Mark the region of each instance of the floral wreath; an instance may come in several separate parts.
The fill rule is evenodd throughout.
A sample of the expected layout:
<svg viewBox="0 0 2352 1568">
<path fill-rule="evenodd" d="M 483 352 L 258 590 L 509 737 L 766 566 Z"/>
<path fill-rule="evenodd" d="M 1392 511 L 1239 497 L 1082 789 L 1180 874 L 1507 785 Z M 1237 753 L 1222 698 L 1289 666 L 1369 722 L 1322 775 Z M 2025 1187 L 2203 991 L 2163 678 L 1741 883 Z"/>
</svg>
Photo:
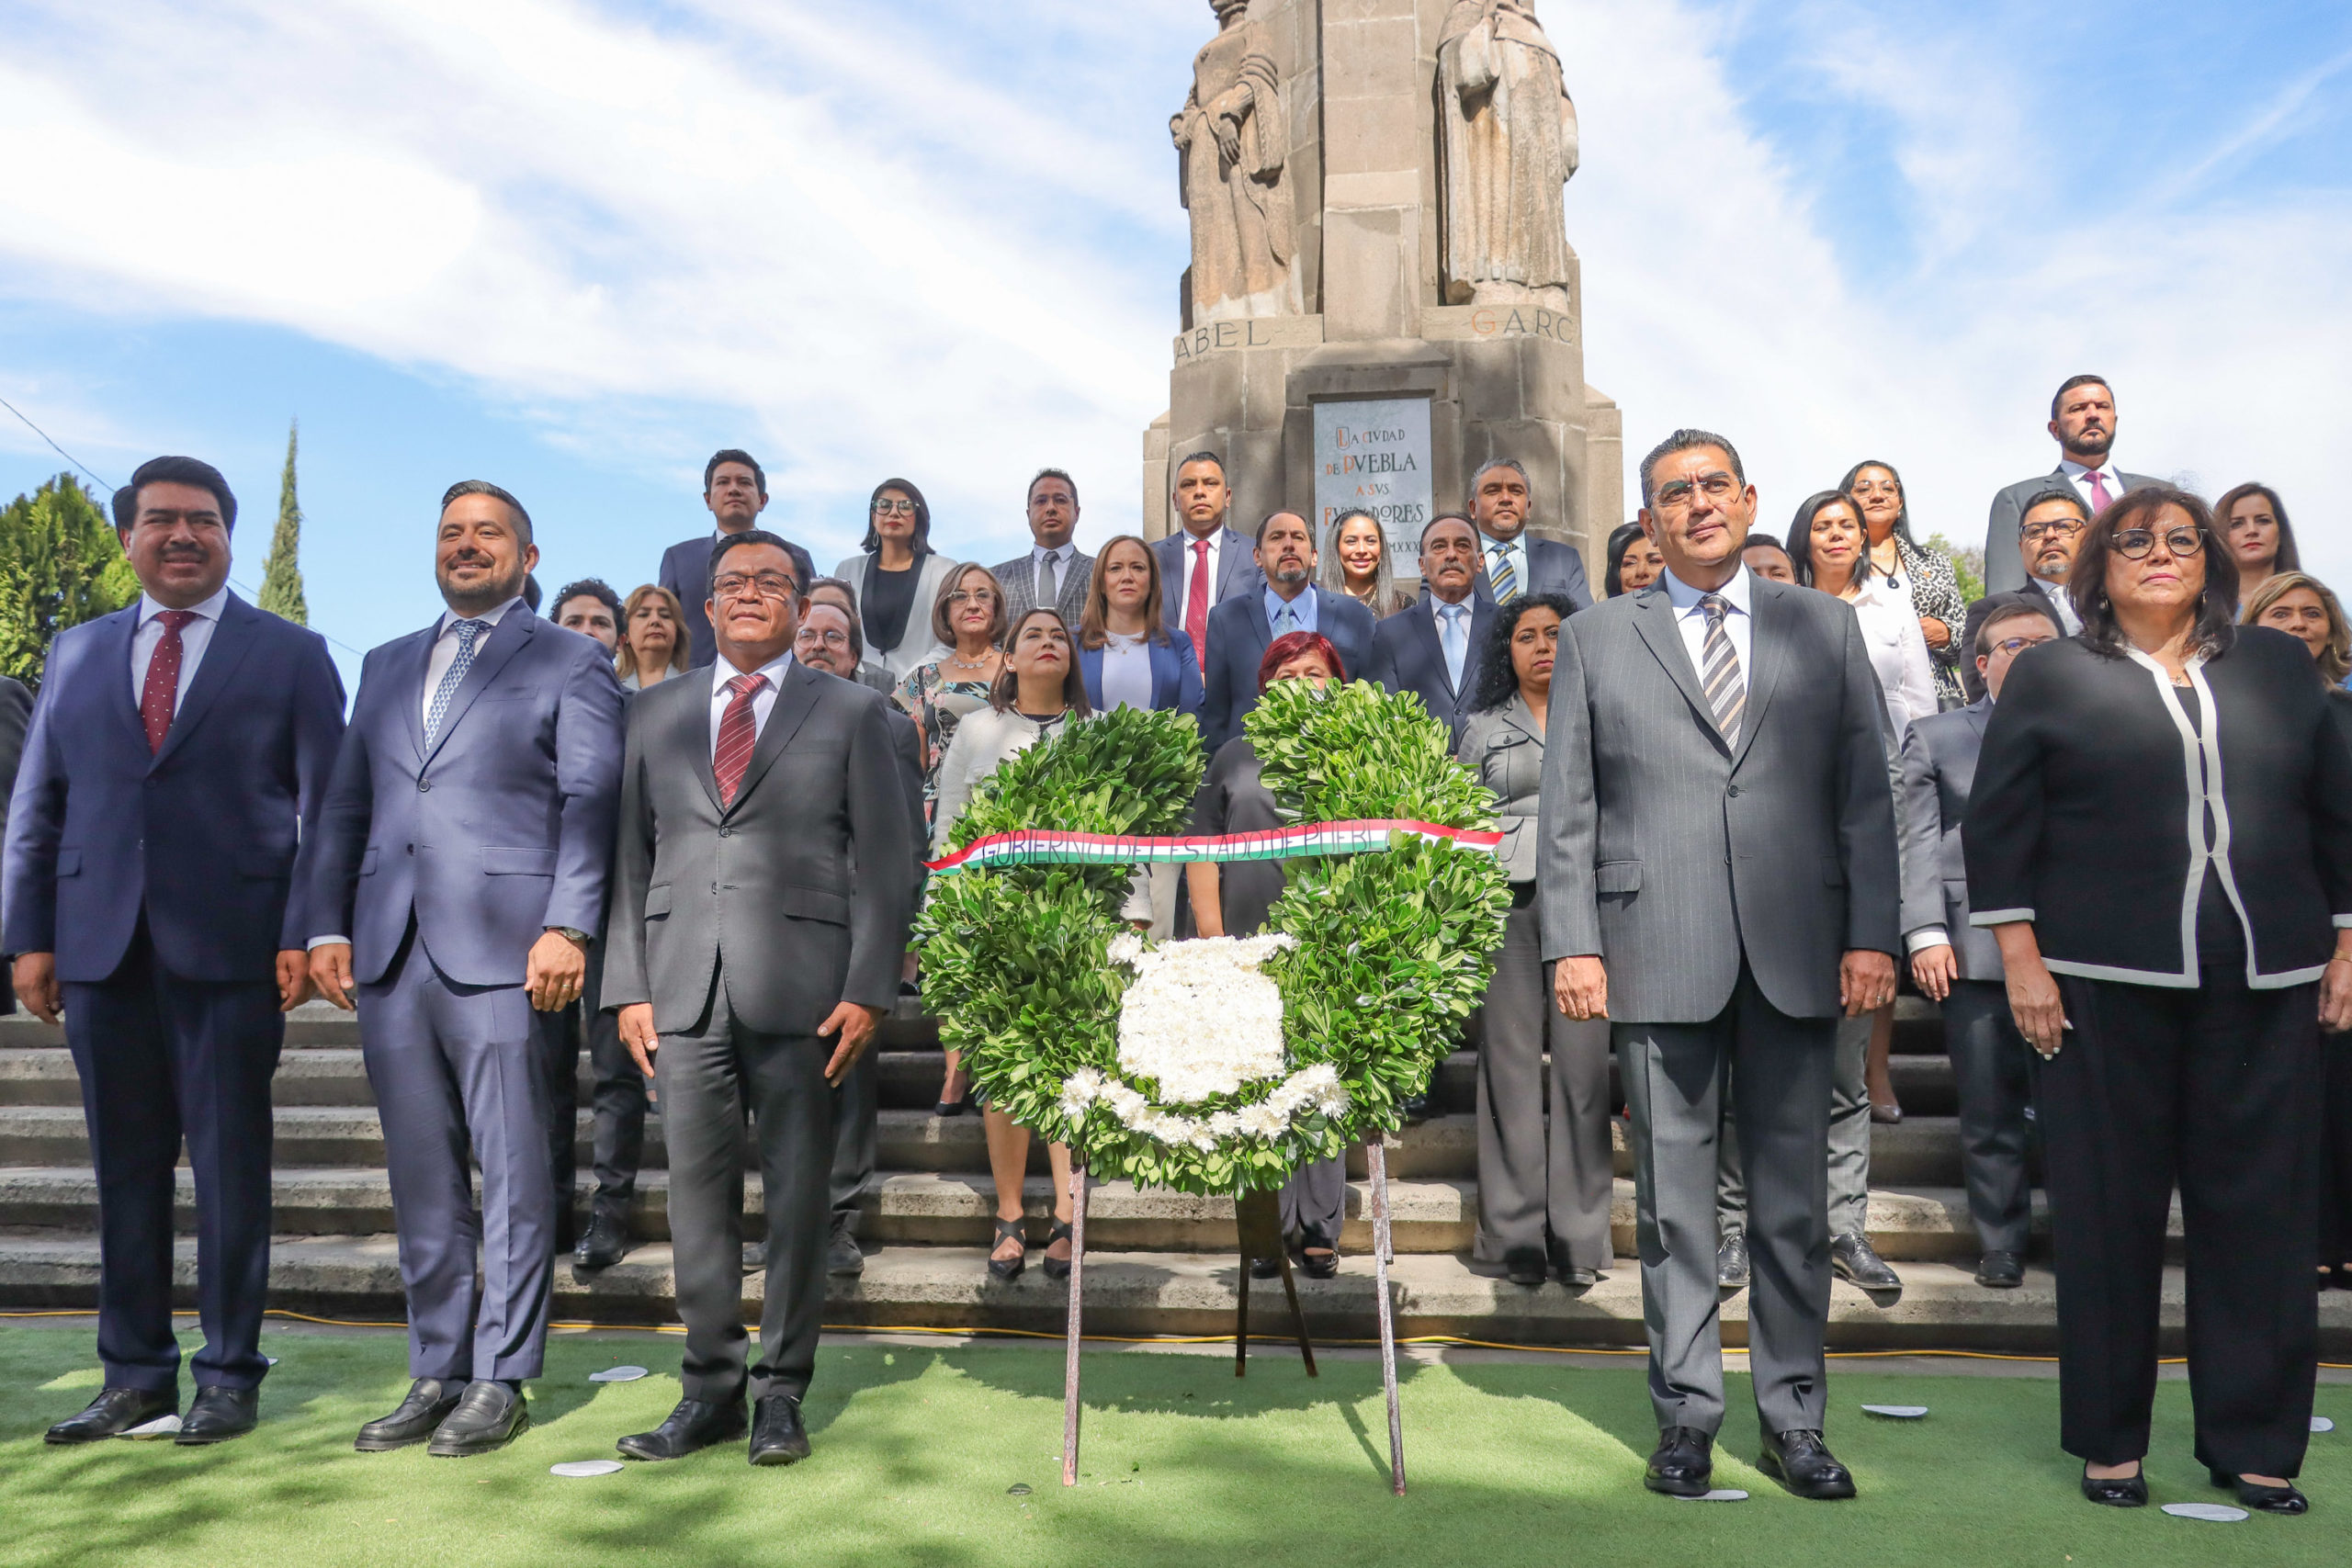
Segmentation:
<svg viewBox="0 0 2352 1568">
<path fill-rule="evenodd" d="M 1399 1124 L 1399 1102 L 1420 1092 L 1487 986 L 1510 900 L 1487 789 L 1449 753 L 1446 730 L 1414 697 L 1369 684 L 1273 683 L 1244 725 L 1283 818 L 1303 827 L 1264 838 L 1264 848 L 1214 858 L 1284 858 L 1288 883 L 1260 936 L 1151 944 L 1118 918 L 1137 861 L 1176 858 L 1184 852 L 1102 840 L 1172 836 L 1188 823 L 1204 767 L 1197 728 L 1188 716 L 1120 709 L 1079 725 L 1000 765 L 959 819 L 919 926 L 926 997 L 990 1105 L 1052 1140 L 1069 1144 L 1094 1174 L 1198 1193 L 1234 1194 L 1277 1186 L 1292 1170 Z M 1093 846 L 1046 860 L 978 854 L 1007 837 Z"/>
</svg>

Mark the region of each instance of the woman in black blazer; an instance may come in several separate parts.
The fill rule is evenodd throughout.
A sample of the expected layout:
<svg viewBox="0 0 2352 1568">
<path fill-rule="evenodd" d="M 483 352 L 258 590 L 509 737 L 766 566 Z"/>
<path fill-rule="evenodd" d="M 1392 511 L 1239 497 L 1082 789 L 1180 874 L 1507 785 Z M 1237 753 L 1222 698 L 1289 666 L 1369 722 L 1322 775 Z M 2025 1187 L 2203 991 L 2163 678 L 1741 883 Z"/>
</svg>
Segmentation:
<svg viewBox="0 0 2352 1568">
<path fill-rule="evenodd" d="M 2140 1506 L 2156 1371 L 2159 1303 L 2170 1191 L 2177 1179 L 2186 1220 L 2189 1361 L 2199 1460 L 2247 1506 L 2296 1514 L 2316 1368 L 2315 1209 L 2324 1072 L 2318 1030 L 2352 1026 L 2352 764 L 2300 643 L 2264 627 L 2233 627 L 2236 569 L 2202 502 L 2171 487 L 2149 487 L 2120 499 L 2087 529 L 2069 585 L 2084 631 L 2018 658 L 1987 726 L 1963 836 L 1974 923 L 1994 929 L 2018 1027 L 2040 1055 L 2035 1088 L 2055 1234 L 2064 1448 L 2086 1461 L 2083 1491 L 2093 1502 Z"/>
</svg>

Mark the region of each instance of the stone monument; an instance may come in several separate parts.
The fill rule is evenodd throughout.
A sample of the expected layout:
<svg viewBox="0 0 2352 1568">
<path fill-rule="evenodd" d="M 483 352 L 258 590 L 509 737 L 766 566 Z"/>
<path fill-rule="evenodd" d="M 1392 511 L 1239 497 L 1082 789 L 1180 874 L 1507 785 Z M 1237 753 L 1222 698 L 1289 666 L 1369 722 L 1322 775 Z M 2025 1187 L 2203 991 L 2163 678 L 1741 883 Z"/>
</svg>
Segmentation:
<svg viewBox="0 0 2352 1568">
<path fill-rule="evenodd" d="M 1532 477 L 1535 532 L 1577 545 L 1597 585 L 1606 534 L 1624 518 L 1619 412 L 1583 380 L 1579 265 L 1566 236 L 1563 188 L 1577 165 L 1577 130 L 1561 54 L 1523 0 L 1210 0 L 1218 30 L 1195 59 L 1192 90 L 1170 124 L 1193 241 L 1172 349 L 1170 409 L 1145 435 L 1145 534 L 1169 532 L 1170 461 L 1202 449 L 1223 457 L 1237 495 L 1231 521 L 1246 533 L 1270 510 L 1295 510 L 1324 525 L 1349 506 L 1369 506 L 1388 528 L 1399 576 L 1414 579 L 1419 529 L 1436 511 L 1465 510 L 1467 477 L 1490 456 L 1517 458 Z"/>
</svg>

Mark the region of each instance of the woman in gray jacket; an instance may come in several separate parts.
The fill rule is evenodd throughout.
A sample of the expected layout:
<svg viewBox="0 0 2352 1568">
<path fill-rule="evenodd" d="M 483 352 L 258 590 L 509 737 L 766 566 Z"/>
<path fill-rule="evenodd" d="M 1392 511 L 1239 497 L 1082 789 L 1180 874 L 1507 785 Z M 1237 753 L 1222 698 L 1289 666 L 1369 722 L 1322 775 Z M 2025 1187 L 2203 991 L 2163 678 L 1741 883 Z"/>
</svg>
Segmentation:
<svg viewBox="0 0 2352 1568">
<path fill-rule="evenodd" d="M 1525 595 L 1497 612 L 1478 663 L 1478 684 L 1458 753 L 1496 797 L 1504 837 L 1501 849 L 1514 899 L 1484 1008 L 1477 1089 L 1479 1220 L 1470 1267 L 1476 1272 L 1537 1287 L 1553 1272 L 1570 1288 L 1589 1287 L 1603 1276 L 1612 1257 L 1610 1221 L 1612 1179 L 1609 1091 L 1610 1036 L 1607 1020 L 1570 1021 L 1554 1006 L 1534 894 L 1538 817 L 1552 671 L 1561 626 L 1573 606 L 1561 594 Z"/>
</svg>

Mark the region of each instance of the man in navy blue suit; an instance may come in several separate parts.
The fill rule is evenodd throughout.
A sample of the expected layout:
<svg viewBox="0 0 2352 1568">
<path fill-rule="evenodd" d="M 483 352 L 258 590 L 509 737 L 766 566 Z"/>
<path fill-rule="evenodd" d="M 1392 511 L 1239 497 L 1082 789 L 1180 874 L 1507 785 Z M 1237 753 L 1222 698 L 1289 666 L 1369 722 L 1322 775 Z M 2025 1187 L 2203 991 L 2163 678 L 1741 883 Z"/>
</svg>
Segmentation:
<svg viewBox="0 0 2352 1568">
<path fill-rule="evenodd" d="M 1423 529 L 1419 547 L 1423 592 L 1415 605 L 1379 621 L 1375 630 L 1375 668 L 1369 676 L 1393 690 L 1417 694 L 1431 715 L 1449 726 L 1450 745 L 1459 743 L 1477 683 L 1477 662 L 1497 607 L 1477 587 L 1479 537 L 1468 521 L 1455 514 L 1433 518 Z"/>
<path fill-rule="evenodd" d="M 1275 637 L 1293 631 L 1316 632 L 1331 641 L 1340 654 L 1348 680 L 1374 678 L 1374 616 L 1354 598 L 1323 590 L 1313 582 L 1317 554 L 1309 524 L 1296 513 L 1276 512 L 1261 523 L 1256 537 L 1255 558 L 1267 584 L 1261 592 L 1243 592 L 1217 605 L 1209 615 L 1202 729 L 1209 755 L 1241 731 L 1242 723 L 1258 700 L 1257 672 L 1260 661 Z"/>
<path fill-rule="evenodd" d="M 540 1373 L 552 1278 L 556 1212 L 548 1149 L 550 1105 L 539 1032 L 582 993 L 591 935 L 600 925 L 614 842 L 624 729 L 622 695 L 603 647 L 533 615 L 521 594 L 537 553 L 528 515 L 514 496 L 484 481 L 462 481 L 445 494 L 435 541 L 436 577 L 447 610 L 433 626 L 370 651 L 321 818 L 311 897 L 311 972 L 330 1001 L 358 1010 L 365 1060 L 380 1114 L 409 1314 L 412 1391 L 395 1412 L 361 1428 L 356 1447 L 376 1452 L 430 1439 L 429 1453 L 463 1456 L 500 1447 L 529 1424 L 520 1383 Z M 468 1146 L 481 1171 L 481 1214 L 473 1212 Z"/>
<path fill-rule="evenodd" d="M 672 546 L 663 555 L 656 581 L 677 595 L 684 613 L 693 668 L 708 668 L 718 657 L 708 615 L 711 547 L 719 539 L 756 527 L 769 499 L 763 469 L 747 451 L 727 447 L 714 454 L 706 465 L 704 502 L 715 520 L 715 534 L 700 534 Z M 804 583 L 814 579 L 813 559 L 803 547 L 786 541 Z"/>
<path fill-rule="evenodd" d="M 193 1359 L 198 1393 L 176 1434 L 180 1444 L 213 1443 L 253 1429 L 266 1362 L 257 1347 L 270 1259 L 272 1079 L 283 1043 L 283 1014 L 310 996 L 300 848 L 311 843 L 343 725 L 343 686 L 319 636 L 250 606 L 226 589 L 236 502 L 220 473 L 194 458 L 166 456 L 142 465 L 112 501 L 119 537 L 143 591 L 136 605 L 62 632 L 51 649 L 9 810 L 3 901 L 16 996 L 41 1021 L 63 1023 L 80 1082 L 100 1202 L 100 1349 L 105 1388 L 83 1413 L 49 1429 L 52 1444 L 109 1438 L 177 1411 L 178 1349 L 171 1323 L 175 1166 L 184 1136 L 194 1180 L 198 1219 L 198 1301 L 206 1346 Z"/>
<path fill-rule="evenodd" d="M 1477 581 L 1479 594 L 1505 605 L 1524 593 L 1559 593 L 1577 611 L 1589 608 L 1594 602 L 1579 550 L 1570 544 L 1529 536 L 1526 531 L 1532 514 L 1532 494 L 1526 470 L 1510 458 L 1496 458 L 1480 465 L 1470 485 L 1472 516 L 1479 535 L 1480 566 Z"/>
<path fill-rule="evenodd" d="M 1265 587 L 1246 539 L 1227 524 L 1232 496 L 1221 460 L 1213 452 L 1193 452 L 1177 465 L 1170 505 L 1181 526 L 1150 546 L 1159 561 L 1163 597 L 1162 626 L 1186 634 L 1194 644 L 1195 664 L 1205 666 L 1208 616 L 1215 607 L 1230 598 Z"/>
</svg>

